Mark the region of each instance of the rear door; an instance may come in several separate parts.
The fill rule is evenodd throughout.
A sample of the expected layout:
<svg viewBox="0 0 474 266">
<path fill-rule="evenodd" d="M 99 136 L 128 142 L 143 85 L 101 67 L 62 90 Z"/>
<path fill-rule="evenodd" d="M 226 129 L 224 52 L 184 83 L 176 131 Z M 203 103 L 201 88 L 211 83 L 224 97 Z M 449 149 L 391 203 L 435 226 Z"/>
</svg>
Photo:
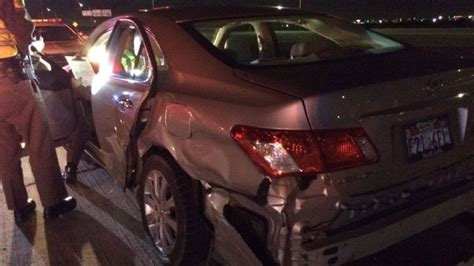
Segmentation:
<svg viewBox="0 0 474 266">
<path fill-rule="evenodd" d="M 153 78 L 150 52 L 147 48 L 145 35 L 138 24 L 131 20 L 121 20 L 116 24 L 109 43 L 109 51 L 106 65 L 100 67 L 99 73 L 94 79 L 92 86 L 92 109 L 94 120 L 94 124 L 101 150 L 104 156 L 104 162 L 107 170 L 123 184 L 127 174 L 127 152 L 130 142 L 130 135 L 134 128 L 142 104 L 147 97 L 151 87 Z"/>
</svg>

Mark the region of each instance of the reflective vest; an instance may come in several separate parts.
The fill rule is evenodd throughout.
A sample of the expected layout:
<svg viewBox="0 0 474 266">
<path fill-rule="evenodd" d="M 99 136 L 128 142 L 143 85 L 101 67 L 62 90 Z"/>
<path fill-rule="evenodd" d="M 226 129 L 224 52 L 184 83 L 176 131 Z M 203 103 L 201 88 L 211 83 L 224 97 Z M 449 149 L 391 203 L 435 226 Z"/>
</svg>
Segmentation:
<svg viewBox="0 0 474 266">
<path fill-rule="evenodd" d="M 0 19 L 0 59 L 10 58 L 15 56 L 18 54 L 18 50 L 15 41 L 14 37 L 6 27 L 5 23 L 4 21 Z"/>
</svg>

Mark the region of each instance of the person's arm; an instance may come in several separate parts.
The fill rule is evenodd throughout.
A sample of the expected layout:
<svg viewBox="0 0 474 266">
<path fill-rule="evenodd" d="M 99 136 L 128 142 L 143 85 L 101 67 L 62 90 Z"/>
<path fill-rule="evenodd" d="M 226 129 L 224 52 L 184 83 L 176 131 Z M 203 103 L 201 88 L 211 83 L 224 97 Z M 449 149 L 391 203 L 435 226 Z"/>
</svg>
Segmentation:
<svg viewBox="0 0 474 266">
<path fill-rule="evenodd" d="M 28 51 L 28 47 L 31 42 L 31 36 L 33 29 L 33 25 L 29 19 L 26 9 L 22 8 L 15 8 L 13 1 L 15 0 L 0 0 L 0 5 L 1 11 L 4 16 L 5 23 L 8 29 L 15 37 L 18 49 L 25 55 Z"/>
</svg>

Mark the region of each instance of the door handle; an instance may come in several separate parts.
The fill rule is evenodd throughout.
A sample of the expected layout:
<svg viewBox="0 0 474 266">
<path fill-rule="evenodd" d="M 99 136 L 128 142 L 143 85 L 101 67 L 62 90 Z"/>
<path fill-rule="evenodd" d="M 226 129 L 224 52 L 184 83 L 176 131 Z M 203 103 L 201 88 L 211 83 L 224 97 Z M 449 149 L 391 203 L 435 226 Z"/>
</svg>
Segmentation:
<svg viewBox="0 0 474 266">
<path fill-rule="evenodd" d="M 121 109 L 123 110 L 127 108 L 128 109 L 133 108 L 134 106 L 133 102 L 128 98 L 123 98 L 119 100 L 118 103 Z"/>
</svg>

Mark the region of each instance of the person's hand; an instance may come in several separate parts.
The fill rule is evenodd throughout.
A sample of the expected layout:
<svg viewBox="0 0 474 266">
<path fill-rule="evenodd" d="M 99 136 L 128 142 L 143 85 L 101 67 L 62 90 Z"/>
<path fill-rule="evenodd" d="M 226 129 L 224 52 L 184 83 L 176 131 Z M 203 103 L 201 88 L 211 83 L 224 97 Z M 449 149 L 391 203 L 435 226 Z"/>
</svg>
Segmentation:
<svg viewBox="0 0 474 266">
<path fill-rule="evenodd" d="M 82 77 L 81 77 L 78 79 L 77 79 L 73 77 L 71 77 L 71 84 L 72 88 L 78 88 L 82 86 L 83 86 L 82 83 Z"/>
<path fill-rule="evenodd" d="M 36 38 L 36 39 L 32 41 L 31 45 L 37 50 L 35 51 L 41 53 L 43 50 L 45 46 L 44 41 L 42 36 L 39 36 L 39 38 Z"/>
</svg>

